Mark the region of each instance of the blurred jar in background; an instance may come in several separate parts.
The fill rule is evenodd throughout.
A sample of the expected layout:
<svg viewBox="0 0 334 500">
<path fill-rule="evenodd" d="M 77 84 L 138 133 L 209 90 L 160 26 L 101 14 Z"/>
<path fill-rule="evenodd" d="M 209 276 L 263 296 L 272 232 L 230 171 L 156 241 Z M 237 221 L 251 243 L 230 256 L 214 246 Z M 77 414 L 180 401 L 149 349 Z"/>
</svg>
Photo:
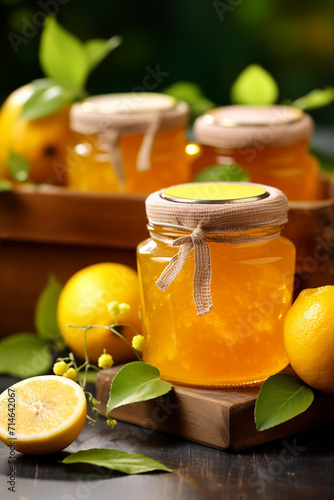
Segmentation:
<svg viewBox="0 0 334 500">
<path fill-rule="evenodd" d="M 290 200 L 316 200 L 319 196 L 319 165 L 317 160 L 309 151 L 310 141 L 313 131 L 313 122 L 310 116 L 296 108 L 281 105 L 265 106 L 244 106 L 236 105 L 212 109 L 197 119 L 194 124 L 194 137 L 201 147 L 192 164 L 192 175 L 196 174 L 204 168 L 213 165 L 239 165 L 248 172 L 251 182 L 260 183 L 275 187 L 283 191 Z"/>
<path fill-rule="evenodd" d="M 72 106 L 70 120 L 70 125 L 74 133 L 74 141 L 70 148 L 67 160 L 67 185 L 72 189 L 127 193 L 149 193 L 172 183 L 183 183 L 190 179 L 190 169 L 189 158 L 185 151 L 186 143 L 186 128 L 188 120 L 188 108 L 186 104 L 166 95 L 153 93 L 129 93 L 94 96 Z"/>
</svg>

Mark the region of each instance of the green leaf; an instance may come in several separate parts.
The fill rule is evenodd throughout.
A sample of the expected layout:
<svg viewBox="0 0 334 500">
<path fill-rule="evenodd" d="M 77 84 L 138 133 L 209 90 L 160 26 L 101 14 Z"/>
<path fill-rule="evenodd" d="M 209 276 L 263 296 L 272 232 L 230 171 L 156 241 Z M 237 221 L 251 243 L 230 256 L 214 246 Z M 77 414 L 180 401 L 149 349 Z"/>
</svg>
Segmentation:
<svg viewBox="0 0 334 500">
<path fill-rule="evenodd" d="M 33 120 L 47 116 L 56 112 L 69 101 L 66 96 L 64 90 L 61 86 L 53 84 L 46 88 L 35 88 L 34 91 L 28 100 L 24 103 L 19 117 L 28 120 Z"/>
<path fill-rule="evenodd" d="M 0 192 L 5 192 L 10 191 L 12 190 L 14 186 L 12 182 L 8 180 L 4 179 L 0 179 Z"/>
<path fill-rule="evenodd" d="M 52 359 L 50 351 L 45 342 L 36 335 L 32 333 L 20 333 L 10 336 L 0 341 L 0 373 L 22 378 L 44 374 L 50 370 L 52 363 Z"/>
<path fill-rule="evenodd" d="M 8 161 L 8 169 L 13 178 L 19 182 L 23 182 L 27 180 L 29 176 L 30 169 L 30 165 L 28 161 L 23 157 L 17 154 L 10 150 Z"/>
<path fill-rule="evenodd" d="M 109 414 L 113 409 L 123 405 L 153 399 L 161 396 L 171 391 L 172 385 L 168 382 L 161 380 L 158 369 L 144 362 L 139 361 L 126 364 L 115 376 L 111 385 L 109 399 L 107 407 L 107 414 Z"/>
<path fill-rule="evenodd" d="M 197 84 L 192 82 L 181 81 L 176 83 L 163 90 L 163 94 L 164 93 L 171 96 L 180 101 L 183 101 L 187 103 L 190 109 L 193 118 L 197 118 L 196 117 L 215 107 L 215 104 L 205 96 L 201 89 Z"/>
<path fill-rule="evenodd" d="M 110 469 L 119 471 L 128 474 L 135 474 L 159 470 L 168 472 L 172 472 L 172 470 L 154 459 L 147 457 L 141 454 L 129 453 L 123 451 L 104 449 L 90 449 L 71 454 L 60 462 L 65 464 L 82 463 L 88 463 L 93 465 L 100 466 Z"/>
<path fill-rule="evenodd" d="M 313 402 L 314 396 L 312 389 L 294 376 L 286 374 L 277 374 L 270 377 L 263 383 L 255 405 L 255 421 L 257 430 L 262 431 L 283 423 L 304 412 Z"/>
<path fill-rule="evenodd" d="M 236 165 L 214 165 L 206 168 L 199 172 L 192 180 L 192 182 L 214 182 L 218 181 L 239 182 L 246 182 L 250 180 L 247 172 L 240 167 Z"/>
<path fill-rule="evenodd" d="M 334 87 L 328 87 L 323 89 L 316 89 L 292 102 L 292 105 L 304 111 L 308 110 L 313 109 L 324 107 L 330 104 L 334 101 Z"/>
<path fill-rule="evenodd" d="M 101 39 L 93 39 L 89 40 L 85 43 L 85 47 L 88 61 L 89 71 L 92 71 L 107 55 L 121 44 L 122 40 L 120 36 L 115 36 L 107 40 Z"/>
<path fill-rule="evenodd" d="M 233 84 L 231 90 L 231 100 L 233 104 L 256 105 L 266 105 L 275 103 L 277 100 L 279 92 L 277 84 L 273 78 L 265 69 L 258 65 L 253 64 L 244 69 Z"/>
<path fill-rule="evenodd" d="M 55 338 L 60 336 L 57 318 L 57 306 L 59 297 L 62 290 L 62 284 L 51 274 L 44 289 L 41 293 L 37 301 L 35 312 L 35 324 L 37 332 L 40 338 L 46 340 L 54 340 Z"/>
<path fill-rule="evenodd" d="M 320 164 L 320 168 L 324 173 L 329 174 L 332 178 L 334 174 L 334 157 L 329 154 L 319 150 L 315 148 L 311 148 L 311 152 L 318 160 Z"/>
<path fill-rule="evenodd" d="M 89 64 L 84 44 L 77 38 L 57 23 L 56 19 L 52 17 L 47 17 L 41 38 L 39 57 L 41 65 L 45 75 L 56 81 L 56 83 L 70 89 L 79 90 L 83 89 L 88 74 Z"/>
<path fill-rule="evenodd" d="M 163 94 L 164 93 L 173 97 L 178 100 L 185 101 L 190 105 L 194 105 L 199 100 L 203 98 L 204 96 L 200 87 L 196 83 L 190 82 L 181 81 L 176 83 L 163 90 Z"/>
</svg>

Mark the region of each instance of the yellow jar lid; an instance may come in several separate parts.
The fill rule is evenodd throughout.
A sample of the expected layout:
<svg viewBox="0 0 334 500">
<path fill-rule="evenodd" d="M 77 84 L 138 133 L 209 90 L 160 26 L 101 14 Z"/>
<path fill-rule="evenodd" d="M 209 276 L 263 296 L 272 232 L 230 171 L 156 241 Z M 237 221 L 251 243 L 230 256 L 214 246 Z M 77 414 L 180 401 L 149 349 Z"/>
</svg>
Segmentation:
<svg viewBox="0 0 334 500">
<path fill-rule="evenodd" d="M 205 182 L 201 183 L 196 183 L 177 185 L 166 189 L 161 192 L 161 197 L 166 200 L 183 203 L 215 204 L 234 203 L 239 203 L 259 200 L 270 196 L 265 188 L 259 185 L 236 183 L 222 183 Z"/>
</svg>

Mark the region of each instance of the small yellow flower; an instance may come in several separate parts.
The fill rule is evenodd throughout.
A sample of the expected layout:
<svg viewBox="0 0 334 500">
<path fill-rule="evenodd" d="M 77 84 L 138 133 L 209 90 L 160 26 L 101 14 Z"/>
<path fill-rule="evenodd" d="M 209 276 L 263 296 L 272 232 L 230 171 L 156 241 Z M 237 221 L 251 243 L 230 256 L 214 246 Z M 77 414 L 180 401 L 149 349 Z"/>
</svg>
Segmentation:
<svg viewBox="0 0 334 500">
<path fill-rule="evenodd" d="M 98 366 L 102 369 L 107 369 L 113 366 L 114 362 L 114 361 L 111 355 L 104 352 L 98 359 Z"/>
<path fill-rule="evenodd" d="M 144 336 L 140 335 L 135 335 L 132 340 L 132 347 L 138 351 L 142 351 L 144 348 L 145 344 L 145 340 Z"/>
<path fill-rule="evenodd" d="M 56 362 L 53 367 L 53 371 L 55 375 L 59 375 L 62 376 L 66 372 L 68 368 L 67 364 L 63 361 L 58 361 L 60 362 Z"/>
<path fill-rule="evenodd" d="M 122 303 L 120 304 L 119 305 L 119 314 L 120 316 L 124 316 L 128 314 L 130 311 L 130 305 L 126 303 Z"/>
<path fill-rule="evenodd" d="M 69 368 L 63 375 L 63 377 L 68 378 L 74 381 L 75 383 L 77 380 L 77 375 L 76 370 L 72 367 L 73 368 Z"/>
<path fill-rule="evenodd" d="M 109 303 L 108 302 L 107 307 L 108 311 L 115 317 L 119 315 L 120 313 L 119 307 L 119 303 L 117 301 L 113 301 Z"/>
<path fill-rule="evenodd" d="M 106 424 L 112 428 L 115 428 L 117 424 L 117 421 L 115 419 L 109 418 L 108 418 L 106 423 L 108 423 Z"/>
</svg>

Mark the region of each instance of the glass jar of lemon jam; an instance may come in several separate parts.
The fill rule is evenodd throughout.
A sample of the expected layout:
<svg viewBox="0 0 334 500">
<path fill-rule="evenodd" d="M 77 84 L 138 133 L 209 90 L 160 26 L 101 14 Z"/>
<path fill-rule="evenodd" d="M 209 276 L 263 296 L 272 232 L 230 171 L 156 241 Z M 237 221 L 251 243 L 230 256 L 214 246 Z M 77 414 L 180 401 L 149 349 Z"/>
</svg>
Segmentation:
<svg viewBox="0 0 334 500">
<path fill-rule="evenodd" d="M 194 183 L 171 187 L 151 194 L 146 201 L 150 238 L 140 244 L 137 250 L 138 271 L 141 289 L 141 309 L 143 332 L 146 339 L 143 360 L 159 368 L 162 377 L 173 382 L 189 385 L 218 387 L 256 383 L 281 370 L 288 364 L 283 342 L 283 321 L 291 302 L 293 287 L 295 248 L 290 241 L 279 235 L 287 217 L 287 200 L 281 191 L 267 186 L 245 183 Z"/>
<path fill-rule="evenodd" d="M 74 135 L 67 157 L 67 185 L 72 189 L 128 193 L 149 193 L 172 183 L 187 182 L 190 178 L 190 164 L 185 150 L 186 144 L 186 128 L 188 117 L 188 108 L 186 104 L 166 95 L 153 93 L 129 93 L 94 96 L 72 106 L 70 117 L 70 125 Z"/>
<path fill-rule="evenodd" d="M 204 168 L 213 165 L 238 165 L 245 169 L 248 173 L 252 182 L 265 184 L 276 187 L 284 192 L 289 200 L 316 200 L 319 196 L 319 165 L 317 159 L 309 153 L 310 141 L 313 130 L 313 122 L 310 116 L 296 108 L 280 105 L 256 107 L 252 106 L 240 106 L 236 105 L 213 109 L 197 119 L 194 125 L 194 134 L 197 141 L 201 146 L 200 152 L 192 163 L 193 174 L 197 173 Z"/>
</svg>

